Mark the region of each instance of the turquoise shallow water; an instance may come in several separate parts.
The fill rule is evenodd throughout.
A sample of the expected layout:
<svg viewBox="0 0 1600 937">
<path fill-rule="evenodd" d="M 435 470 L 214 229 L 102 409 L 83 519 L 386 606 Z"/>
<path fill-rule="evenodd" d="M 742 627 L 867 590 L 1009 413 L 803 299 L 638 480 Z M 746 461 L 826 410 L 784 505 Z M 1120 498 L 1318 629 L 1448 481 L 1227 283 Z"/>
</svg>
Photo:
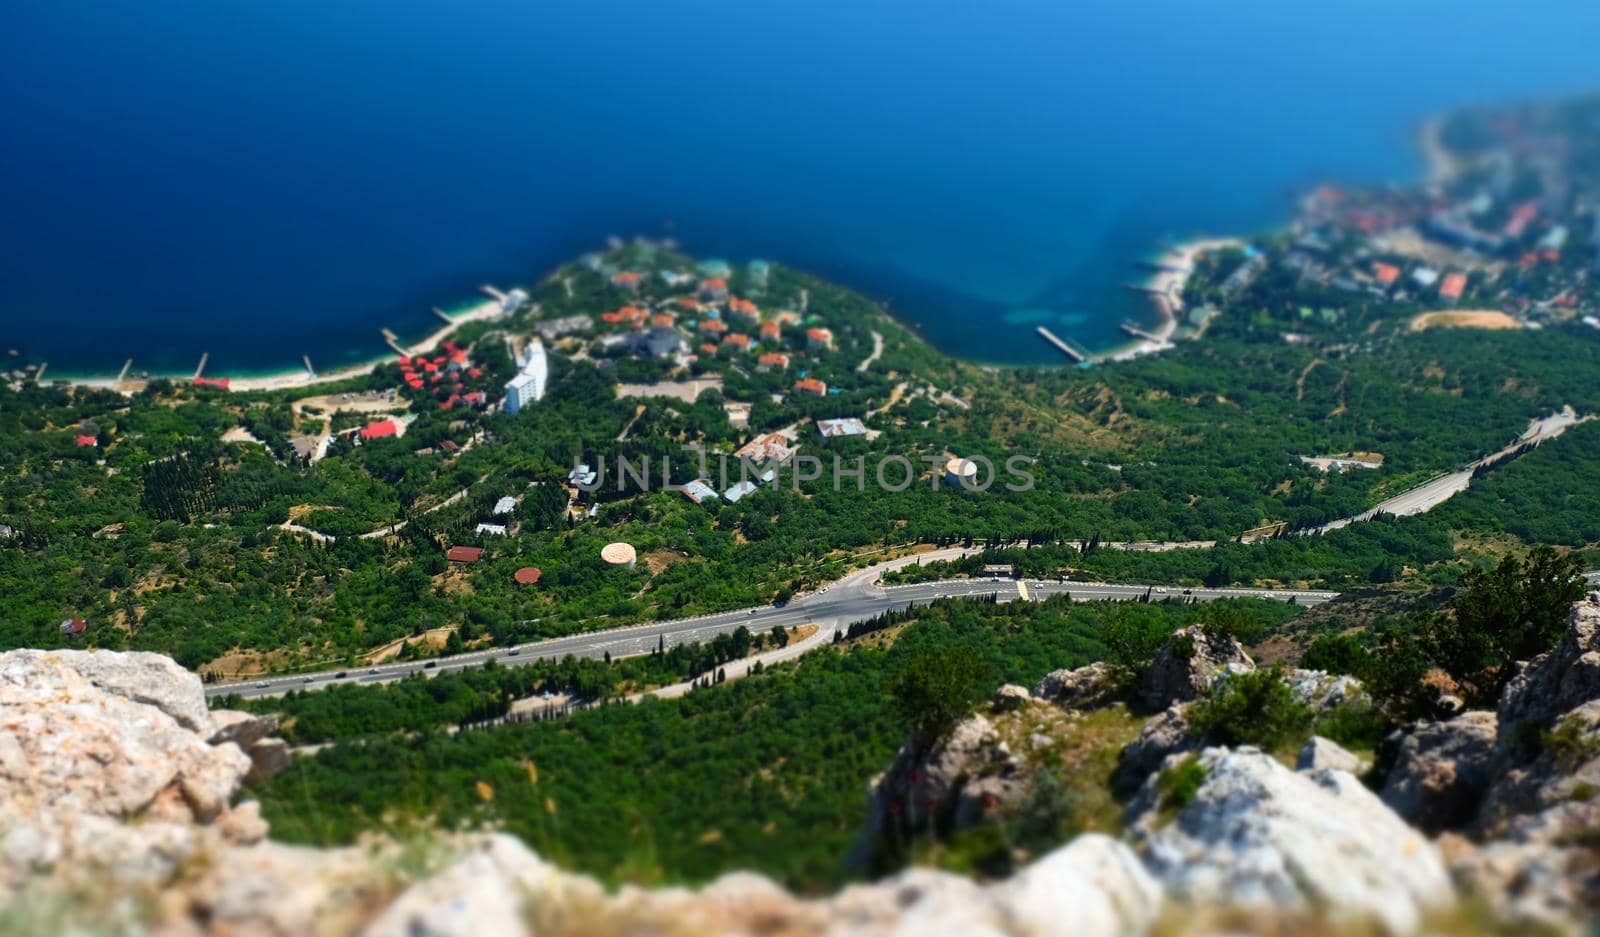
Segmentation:
<svg viewBox="0 0 1600 937">
<path fill-rule="evenodd" d="M 1363 181 L 1407 180 L 1419 170 L 1408 136 L 1418 118 L 1455 103 L 1600 86 L 1589 37 L 1600 34 L 1600 5 L 1562 0 L 1535 5 L 1357 0 L 1315 8 L 1254 0 L 1206 6 L 1180 2 L 814 3 L 800 5 L 620 1 L 607 5 L 286 0 L 263 5 L 11 4 L 0 14 L 0 87 L 8 88 L 7 145 L 0 149 L 0 341 L 65 371 L 114 370 L 131 354 L 143 368 L 185 370 L 209 350 L 212 374 L 290 367 L 308 352 L 323 370 L 381 352 L 379 326 L 420 335 L 434 322 L 427 308 L 468 299 L 479 282 L 522 283 L 612 234 L 674 235 L 691 251 L 737 258 L 760 256 L 810 267 L 874 294 L 943 349 L 982 361 L 1053 362 L 1055 354 L 1032 334 L 1040 323 L 1094 347 L 1115 343 L 1119 320 L 1149 315 L 1145 301 L 1119 285 L 1142 275 L 1133 264 L 1175 237 L 1254 230 L 1281 222 L 1296 188 L 1326 177 Z"/>
</svg>

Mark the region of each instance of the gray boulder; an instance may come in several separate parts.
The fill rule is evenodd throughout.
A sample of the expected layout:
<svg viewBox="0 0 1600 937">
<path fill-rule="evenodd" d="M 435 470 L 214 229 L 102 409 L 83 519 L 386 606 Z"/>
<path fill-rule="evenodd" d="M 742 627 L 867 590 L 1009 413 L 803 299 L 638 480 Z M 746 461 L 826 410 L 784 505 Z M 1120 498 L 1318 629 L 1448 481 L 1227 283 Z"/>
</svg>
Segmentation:
<svg viewBox="0 0 1600 937">
<path fill-rule="evenodd" d="M 903 746 L 888 771 L 874 781 L 870 793 L 869 817 L 859 849 L 867 849 L 872 839 L 884 835 L 899 835 L 927 828 L 935 817 L 949 817 L 956 831 L 981 823 L 993 811 L 1003 811 L 1018 804 L 1028 793 L 1030 777 L 1021 758 L 1009 750 L 988 718 L 976 714 L 963 721 L 931 749 L 923 750 L 911 743 Z"/>
<path fill-rule="evenodd" d="M 1326 712 L 1345 705 L 1370 704 L 1371 700 L 1359 680 L 1347 675 L 1336 675 L 1314 670 L 1296 669 L 1287 672 L 1286 681 L 1295 700 L 1319 712 Z"/>
<path fill-rule="evenodd" d="M 1015 684 L 1005 684 L 998 689 L 992 702 L 992 706 L 996 711 L 1003 712 L 1019 709 L 1032 701 L 1032 696 L 1026 688 Z"/>
<path fill-rule="evenodd" d="M 1307 772 L 1326 770 L 1340 770 L 1358 776 L 1364 773 L 1369 766 L 1365 761 L 1336 743 L 1320 736 L 1314 736 L 1305 743 L 1298 754 L 1296 764 L 1296 771 Z"/>
<path fill-rule="evenodd" d="M 245 753 L 250 759 L 251 767 L 245 779 L 247 784 L 256 784 L 271 778 L 282 772 L 290 763 L 292 756 L 291 749 L 284 740 L 277 738 L 266 738 L 257 741 L 249 746 Z"/>
<path fill-rule="evenodd" d="M 1324 913 L 1337 918 L 1374 921 L 1393 934 L 1415 933 L 1430 910 L 1447 907 L 1454 902 L 1454 891 L 1438 851 L 1421 833 L 1409 827 L 1348 772 L 1331 770 L 1297 774 L 1258 750 L 1246 748 L 1235 751 L 1209 748 L 1198 757 L 1206 776 L 1192 800 L 1163 827 L 1155 817 L 1139 817 L 1135 830 L 1150 870 L 1170 891 L 1194 903 L 1263 910 Z"/>
<path fill-rule="evenodd" d="M 1097 662 L 1077 669 L 1062 669 L 1051 672 L 1036 685 L 1033 691 L 1035 697 L 1072 709 L 1090 709 L 1105 705 L 1115 699 L 1120 689 L 1114 669 L 1106 663 Z"/>
<path fill-rule="evenodd" d="M 1198 624 L 1175 632 L 1163 647 L 1143 676 L 1138 697 L 1149 710 L 1163 709 L 1174 703 L 1194 700 L 1204 695 L 1218 678 L 1225 675 L 1253 670 L 1254 663 L 1237 640 L 1229 636 L 1213 634 Z"/>
<path fill-rule="evenodd" d="M 1200 747 L 1200 740 L 1190 732 L 1186 706 L 1174 705 L 1145 722 L 1137 738 L 1124 749 L 1119 757 L 1116 782 L 1119 787 L 1130 788 L 1142 783 L 1146 777 L 1160 768 L 1170 756 L 1195 750 Z"/>
<path fill-rule="evenodd" d="M 1400 816 L 1429 832 L 1463 827 L 1472 821 L 1493 778 L 1494 758 L 1498 722 L 1495 713 L 1476 711 L 1442 722 L 1418 722 L 1401 738 L 1394 763 L 1387 776 L 1380 797 Z"/>
<path fill-rule="evenodd" d="M 211 725 L 210 744 L 217 745 L 232 742 L 247 750 L 253 744 L 277 732 L 279 725 L 278 716 L 271 714 L 258 716 L 247 712 L 232 710 L 218 710 L 211 712 Z"/>
</svg>

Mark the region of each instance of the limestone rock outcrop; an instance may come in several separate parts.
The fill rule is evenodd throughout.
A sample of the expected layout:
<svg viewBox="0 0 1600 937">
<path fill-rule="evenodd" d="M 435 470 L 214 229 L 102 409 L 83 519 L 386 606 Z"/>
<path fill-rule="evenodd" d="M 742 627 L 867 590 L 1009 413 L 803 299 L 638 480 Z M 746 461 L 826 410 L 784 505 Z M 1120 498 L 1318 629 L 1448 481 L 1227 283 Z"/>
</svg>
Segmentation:
<svg viewBox="0 0 1600 937">
<path fill-rule="evenodd" d="M 1197 756 L 1205 777 L 1192 798 L 1166 824 L 1152 814 L 1135 819 L 1147 865 L 1170 891 L 1192 903 L 1260 909 L 1320 909 L 1334 915 L 1375 921 L 1391 933 L 1414 933 L 1430 910 L 1450 906 L 1455 898 L 1450 878 L 1436 848 L 1420 833 L 1405 824 L 1353 776 L 1337 769 L 1296 774 L 1259 750 L 1208 749 Z M 1154 806 L 1161 798 L 1146 798 Z"/>
<path fill-rule="evenodd" d="M 208 744 L 209 720 L 198 678 L 182 679 L 175 664 L 162 665 L 155 655 L 22 651 L 0 654 L 0 881 L 0 891 L 21 888 L 39 870 L 56 870 L 70 879 L 93 882 L 102 877 L 159 883 L 213 841 L 253 834 L 251 824 L 229 824 L 230 801 L 252 764 L 235 743 Z"/>
<path fill-rule="evenodd" d="M 1566 630 L 1556 647 L 1533 659 L 1503 688 L 1498 707 L 1498 718 L 1504 734 L 1512 735 L 1538 728 L 1549 729 L 1558 718 L 1587 702 L 1600 698 L 1600 604 L 1590 601 L 1575 604 L 1570 613 Z M 1524 723 L 1532 728 L 1523 730 Z"/>
<path fill-rule="evenodd" d="M 1089 709 L 1104 705 L 1114 700 L 1120 690 L 1114 669 L 1106 663 L 1098 662 L 1074 669 L 1060 669 L 1047 674 L 1034 688 L 1032 696 L 1067 708 Z"/>
<path fill-rule="evenodd" d="M 1460 828 L 1472 821 L 1492 780 L 1498 723 L 1494 712 L 1468 712 L 1447 721 L 1415 723 L 1400 739 L 1394 760 L 1379 796 L 1401 817 L 1429 832 Z"/>
<path fill-rule="evenodd" d="M 1150 710 L 1162 710 L 1175 703 L 1194 700 L 1204 695 L 1217 679 L 1230 673 L 1254 670 L 1254 663 L 1237 640 L 1197 625 L 1175 631 L 1143 675 L 1139 690 L 1140 701 Z"/>
<path fill-rule="evenodd" d="M 1370 766 L 1362 759 L 1335 742 L 1320 736 L 1314 736 L 1302 746 L 1297 756 L 1296 770 L 1304 772 L 1332 769 L 1342 771 L 1358 776 L 1364 773 Z"/>
</svg>

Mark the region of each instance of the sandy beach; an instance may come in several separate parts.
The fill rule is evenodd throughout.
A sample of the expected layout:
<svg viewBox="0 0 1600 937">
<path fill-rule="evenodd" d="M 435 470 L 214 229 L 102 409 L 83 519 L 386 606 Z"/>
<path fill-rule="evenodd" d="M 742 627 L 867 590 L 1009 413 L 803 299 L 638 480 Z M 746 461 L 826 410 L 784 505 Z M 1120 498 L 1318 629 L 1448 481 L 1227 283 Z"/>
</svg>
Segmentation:
<svg viewBox="0 0 1600 937">
<path fill-rule="evenodd" d="M 379 365 L 394 359 L 393 352 L 376 356 L 365 362 L 311 375 L 302 367 L 291 368 L 278 372 L 229 378 L 229 390 L 233 392 L 269 391 L 309 387 L 341 381 L 370 374 Z M 494 319 L 502 315 L 499 301 L 487 299 L 459 311 L 449 313 L 451 321 L 441 326 L 420 340 L 404 346 L 408 355 L 416 356 L 430 352 L 462 326 L 471 322 Z M 115 376 L 63 377 L 74 386 L 116 390 L 141 383 L 132 379 L 119 384 Z M 182 381 L 190 379 L 192 374 L 159 374 L 150 377 Z M 216 378 L 228 375 L 210 374 Z"/>
<path fill-rule="evenodd" d="M 1172 337 L 1178 327 L 1184 308 L 1182 296 L 1200 254 L 1231 247 L 1243 247 L 1245 242 L 1237 238 L 1198 238 L 1178 244 L 1156 259 L 1157 271 L 1147 286 L 1159 315 L 1159 322 L 1151 332 L 1153 338 L 1139 339 L 1095 357 L 1095 361 L 1122 361 L 1166 350 L 1173 346 Z"/>
</svg>

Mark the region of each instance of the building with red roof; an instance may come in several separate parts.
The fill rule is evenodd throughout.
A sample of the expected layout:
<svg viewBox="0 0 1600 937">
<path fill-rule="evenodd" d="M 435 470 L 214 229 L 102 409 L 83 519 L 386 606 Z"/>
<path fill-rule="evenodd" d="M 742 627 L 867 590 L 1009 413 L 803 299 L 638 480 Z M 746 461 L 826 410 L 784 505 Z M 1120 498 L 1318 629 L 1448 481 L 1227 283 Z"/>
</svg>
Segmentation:
<svg viewBox="0 0 1600 937">
<path fill-rule="evenodd" d="M 823 382 L 814 378 L 805 378 L 795 382 L 794 389 L 800 392 L 812 394 L 818 396 L 825 396 L 827 392 L 827 385 Z"/>
<path fill-rule="evenodd" d="M 95 435 L 85 434 L 76 434 L 75 439 L 77 447 L 90 447 L 98 445 L 98 440 Z"/>
<path fill-rule="evenodd" d="M 386 419 L 369 424 L 360 431 L 360 435 L 363 440 L 368 440 L 398 435 L 399 427 L 393 420 Z"/>
<path fill-rule="evenodd" d="M 708 318 L 700 321 L 697 327 L 699 331 L 708 333 L 719 334 L 726 333 L 729 329 L 728 324 L 720 319 Z"/>
<path fill-rule="evenodd" d="M 538 583 L 542 574 L 539 568 L 530 566 L 521 568 L 515 571 L 513 578 L 517 584 L 525 586 L 530 586 Z"/>
<path fill-rule="evenodd" d="M 702 280 L 698 294 L 701 299 L 709 301 L 721 301 L 727 297 L 727 283 L 725 279 L 718 277 L 713 277 Z"/>
<path fill-rule="evenodd" d="M 740 333 L 730 333 L 724 337 L 722 342 L 724 345 L 738 348 L 742 350 L 749 350 L 753 343 L 752 339 L 748 335 Z"/>
<path fill-rule="evenodd" d="M 1454 272 L 1445 276 L 1439 288 L 1439 296 L 1443 299 L 1452 303 L 1460 300 L 1467 284 L 1467 277 L 1464 273 Z"/>
<path fill-rule="evenodd" d="M 815 350 L 831 348 L 834 337 L 829 329 L 818 327 L 813 327 L 806 330 L 808 348 Z"/>
<path fill-rule="evenodd" d="M 1391 286 L 1398 280 L 1402 272 L 1400 268 L 1394 265 L 1382 262 L 1375 262 L 1372 266 L 1374 278 L 1385 287 Z"/>
<path fill-rule="evenodd" d="M 631 271 L 624 271 L 615 274 L 610 277 L 610 281 L 612 285 L 620 288 L 632 290 L 637 289 L 640 284 L 642 278 L 639 273 Z"/>
<path fill-rule="evenodd" d="M 777 340 L 781 338 L 781 326 L 778 321 L 774 320 L 761 323 L 758 330 L 760 337 L 764 340 Z"/>
<path fill-rule="evenodd" d="M 452 562 L 465 563 L 477 563 L 481 558 L 484 549 L 478 547 L 464 546 L 451 546 L 447 552 L 447 559 Z"/>
<path fill-rule="evenodd" d="M 225 390 L 229 389 L 230 383 L 230 379 L 226 378 L 209 378 L 201 376 L 193 378 L 193 383 L 197 386 L 215 388 Z"/>
<path fill-rule="evenodd" d="M 786 354 L 775 352 L 768 352 L 760 355 L 757 360 L 758 364 L 757 371 L 768 371 L 774 369 L 783 370 L 789 367 L 789 358 Z"/>
</svg>

